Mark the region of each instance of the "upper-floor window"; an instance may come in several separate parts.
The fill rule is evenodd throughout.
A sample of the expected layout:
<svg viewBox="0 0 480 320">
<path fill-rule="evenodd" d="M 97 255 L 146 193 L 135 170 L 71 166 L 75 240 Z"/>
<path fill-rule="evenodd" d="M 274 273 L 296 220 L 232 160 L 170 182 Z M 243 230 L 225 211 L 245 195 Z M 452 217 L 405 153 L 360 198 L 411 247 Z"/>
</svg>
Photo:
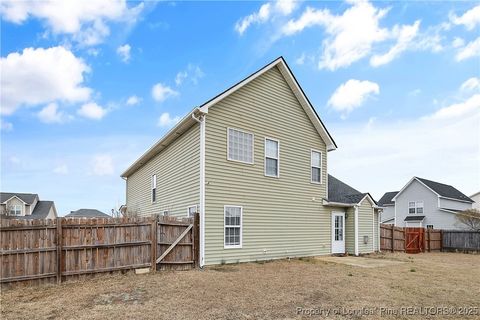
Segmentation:
<svg viewBox="0 0 480 320">
<path fill-rule="evenodd" d="M 312 150 L 311 153 L 311 182 L 316 183 L 322 183 L 321 170 L 322 172 L 322 153 L 319 151 Z"/>
<path fill-rule="evenodd" d="M 265 176 L 279 177 L 279 141 L 269 138 L 265 138 Z"/>
<path fill-rule="evenodd" d="M 17 215 L 15 216 L 21 215 L 22 211 L 22 206 L 20 205 L 12 205 L 10 208 L 10 212 L 9 210 L 10 215 Z"/>
<path fill-rule="evenodd" d="M 227 139 L 228 142 L 227 159 L 230 160 L 253 164 L 254 158 L 254 134 L 250 133 L 236 129 L 228 128 Z"/>
<path fill-rule="evenodd" d="M 408 205 L 409 214 L 423 214 L 424 210 L 424 203 L 423 201 L 419 201 L 415 202 L 416 201 L 410 201 Z"/>
<path fill-rule="evenodd" d="M 152 203 L 156 201 L 156 191 L 157 183 L 156 174 L 153 174 L 151 178 L 151 189 L 152 191 L 151 196 Z"/>
</svg>

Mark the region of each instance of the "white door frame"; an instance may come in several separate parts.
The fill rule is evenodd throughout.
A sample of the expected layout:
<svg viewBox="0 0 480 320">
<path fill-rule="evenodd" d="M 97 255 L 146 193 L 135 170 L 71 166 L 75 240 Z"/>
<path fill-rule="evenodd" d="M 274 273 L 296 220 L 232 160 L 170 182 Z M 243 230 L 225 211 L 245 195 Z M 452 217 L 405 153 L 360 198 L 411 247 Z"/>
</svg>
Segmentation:
<svg viewBox="0 0 480 320">
<path fill-rule="evenodd" d="M 345 247 L 345 212 L 343 211 L 332 211 L 331 216 L 331 253 L 334 254 L 342 254 L 346 252 Z M 342 216 L 342 241 L 336 241 L 335 238 L 335 217 L 337 216 Z"/>
</svg>

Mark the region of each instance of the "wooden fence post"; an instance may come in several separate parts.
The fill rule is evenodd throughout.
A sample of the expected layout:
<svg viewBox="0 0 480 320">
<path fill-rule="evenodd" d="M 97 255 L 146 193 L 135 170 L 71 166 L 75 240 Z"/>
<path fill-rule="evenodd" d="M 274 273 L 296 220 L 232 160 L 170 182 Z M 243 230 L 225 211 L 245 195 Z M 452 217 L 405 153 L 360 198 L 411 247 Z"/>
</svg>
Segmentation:
<svg viewBox="0 0 480 320">
<path fill-rule="evenodd" d="M 155 218 L 152 220 L 151 229 L 151 269 L 153 272 L 156 271 L 156 265 L 157 245 L 157 222 L 158 220 L 156 215 Z"/>
<path fill-rule="evenodd" d="M 199 241 L 200 236 L 199 229 L 199 214 L 197 211 L 194 216 L 194 227 L 192 233 L 193 231 L 194 247 L 193 245 L 194 250 L 193 254 L 194 256 L 195 266 L 197 269 L 200 265 L 199 252 L 200 254 Z"/>
<path fill-rule="evenodd" d="M 57 242 L 56 246 L 56 250 L 57 278 L 57 282 L 59 285 L 62 281 L 62 254 L 63 256 L 62 243 L 63 239 L 62 234 L 62 218 L 57 217 L 56 221 L 57 225 L 56 232 L 56 242 Z"/>
<path fill-rule="evenodd" d="M 394 231 L 395 226 L 393 223 L 391 226 L 391 252 L 394 252 L 395 236 L 394 238 L 395 233 L 395 229 Z"/>
<path fill-rule="evenodd" d="M 443 252 L 443 230 L 444 229 L 440 230 L 440 251 Z"/>
</svg>

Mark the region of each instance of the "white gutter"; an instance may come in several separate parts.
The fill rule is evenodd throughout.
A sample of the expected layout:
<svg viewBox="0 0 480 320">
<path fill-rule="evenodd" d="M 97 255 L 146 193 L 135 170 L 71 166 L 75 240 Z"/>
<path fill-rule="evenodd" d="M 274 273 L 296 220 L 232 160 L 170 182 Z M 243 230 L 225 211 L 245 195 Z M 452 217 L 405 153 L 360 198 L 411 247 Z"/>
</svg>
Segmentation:
<svg viewBox="0 0 480 320">
<path fill-rule="evenodd" d="M 354 216 L 355 226 L 355 255 L 358 256 L 359 254 L 358 237 L 358 206 L 355 206 Z"/>
</svg>

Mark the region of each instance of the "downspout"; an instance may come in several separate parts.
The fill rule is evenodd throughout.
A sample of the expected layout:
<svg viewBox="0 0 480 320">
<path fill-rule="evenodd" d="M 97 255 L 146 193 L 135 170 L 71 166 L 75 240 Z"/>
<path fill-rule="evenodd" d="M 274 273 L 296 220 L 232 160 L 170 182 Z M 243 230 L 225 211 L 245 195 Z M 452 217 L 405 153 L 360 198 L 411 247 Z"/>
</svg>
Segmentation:
<svg viewBox="0 0 480 320">
<path fill-rule="evenodd" d="M 355 205 L 354 209 L 354 213 L 355 229 L 354 228 L 355 234 L 355 255 L 358 256 L 359 254 L 358 236 L 358 205 Z"/>
<path fill-rule="evenodd" d="M 199 210 L 200 224 L 199 228 L 200 230 L 200 236 L 199 265 L 202 269 L 205 263 L 204 259 L 205 251 L 205 128 L 206 114 L 200 111 L 199 118 L 195 117 L 195 113 L 192 113 L 192 118 L 199 123 L 200 129 L 200 154 L 199 175 L 200 177 L 199 182 L 200 198 Z"/>
</svg>

